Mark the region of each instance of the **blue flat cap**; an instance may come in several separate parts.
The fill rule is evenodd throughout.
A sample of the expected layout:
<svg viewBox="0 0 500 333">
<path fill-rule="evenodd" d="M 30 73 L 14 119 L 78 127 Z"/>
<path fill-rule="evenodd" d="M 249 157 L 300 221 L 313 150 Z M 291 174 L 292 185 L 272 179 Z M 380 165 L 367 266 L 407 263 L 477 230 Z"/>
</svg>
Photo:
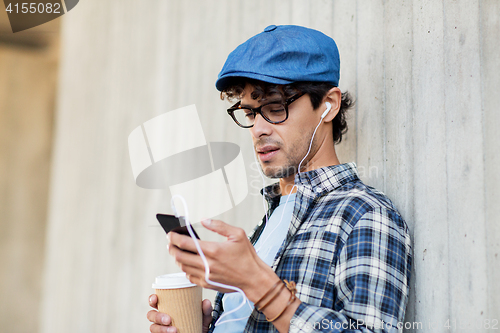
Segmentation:
<svg viewBox="0 0 500 333">
<path fill-rule="evenodd" d="M 220 91 L 224 90 L 234 78 L 249 78 L 275 84 L 288 84 L 299 81 L 326 82 L 338 87 L 340 66 L 340 61 L 338 49 L 334 40 L 319 31 L 299 26 L 289 25 L 272 25 L 265 28 L 263 32 L 249 39 L 230 53 L 216 81 L 216 88 Z"/>
</svg>

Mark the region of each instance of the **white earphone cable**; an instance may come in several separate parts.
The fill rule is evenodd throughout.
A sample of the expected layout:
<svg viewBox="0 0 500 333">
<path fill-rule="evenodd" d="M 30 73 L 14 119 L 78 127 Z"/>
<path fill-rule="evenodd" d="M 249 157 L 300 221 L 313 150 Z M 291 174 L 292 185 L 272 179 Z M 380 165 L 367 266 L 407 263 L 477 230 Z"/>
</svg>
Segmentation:
<svg viewBox="0 0 500 333">
<path fill-rule="evenodd" d="M 256 248 L 257 253 L 264 245 L 267 240 L 274 232 L 280 225 L 282 221 L 286 210 L 285 211 L 288 202 L 290 198 L 289 194 L 285 203 L 281 217 L 279 222 L 263 241 L 260 243 L 262 244 L 257 250 Z M 298 169 L 298 173 L 300 173 L 301 167 L 301 166 L 303 162 L 309 154 L 312 147 L 313 140 L 316 132 L 322 121 L 324 117 L 322 117 L 320 121 L 316 127 L 313 133 L 310 143 L 309 148 L 306 154 L 299 164 Z M 290 194 L 292 194 L 294 187 L 299 187 L 295 184 L 294 184 L 290 192 Z M 267 210 L 266 213 L 267 215 Z"/>
<path fill-rule="evenodd" d="M 187 204 L 184 198 L 180 195 L 176 194 L 171 198 L 171 205 L 175 215 L 179 218 L 174 201 L 176 198 L 180 199 L 183 205 L 186 225 L 189 233 L 195 244 L 197 250 L 203 262 L 205 269 L 205 280 L 207 283 L 217 287 L 233 290 L 242 295 L 242 301 L 240 305 L 234 309 L 228 312 L 224 312 L 218 319 L 215 324 L 215 326 L 230 322 L 246 319 L 248 317 L 237 318 L 221 321 L 221 319 L 238 310 L 246 304 L 248 304 L 251 310 L 250 302 L 243 291 L 240 288 L 216 282 L 209 279 L 210 269 L 208 262 L 195 235 L 190 222 Z M 309 148 L 306 154 L 299 164 L 298 169 L 298 173 L 301 173 L 300 168 L 303 162 L 309 154 L 310 152 L 315 134 L 323 119 L 327 112 L 325 111 L 314 131 L 309 146 Z M 291 196 L 288 196 L 281 216 L 280 221 L 264 240 L 262 243 L 263 245 L 274 232 L 282 222 L 286 206 Z M 266 225 L 268 221 L 267 210 L 264 197 L 263 195 L 263 203 L 266 215 Z M 263 193 L 265 196 L 265 180 L 261 170 L 258 170 L 262 178 L 264 187 Z M 290 192 L 290 194 L 297 185 L 294 184 Z M 262 246 L 255 250 L 258 252 L 262 247 Z M 254 157 L 257 162 L 255 153 Z"/>
<path fill-rule="evenodd" d="M 267 223 L 269 218 L 268 215 L 268 211 L 265 198 L 266 193 L 265 188 L 265 179 L 262 171 L 259 166 L 259 164 L 257 160 L 256 152 L 254 152 L 253 157 L 254 155 L 254 160 L 257 166 L 260 177 L 261 176 L 263 184 L 263 193 L 262 198 L 263 206 L 265 214 L 265 219 L 267 225 Z"/>
<path fill-rule="evenodd" d="M 226 313 L 223 313 L 216 322 L 216 326 L 227 322 L 240 320 L 245 318 L 232 319 L 220 322 L 222 318 L 232 313 L 237 311 L 247 303 L 247 298 L 243 291 L 240 288 L 216 282 L 209 279 L 210 269 L 208 262 L 200 245 L 198 240 L 195 235 L 193 231 L 189 217 L 189 213 L 186 201 L 181 195 L 176 194 L 172 197 L 171 201 L 171 205 L 175 215 L 179 217 L 175 208 L 174 200 L 177 198 L 181 200 L 184 208 L 185 220 L 188 231 L 195 244 L 197 250 L 204 264 L 205 270 L 205 278 L 206 282 L 214 286 L 228 289 L 233 290 L 241 294 L 243 298 L 242 303 L 236 308 Z M 248 304 L 251 310 L 253 310 L 249 304 Z"/>
</svg>

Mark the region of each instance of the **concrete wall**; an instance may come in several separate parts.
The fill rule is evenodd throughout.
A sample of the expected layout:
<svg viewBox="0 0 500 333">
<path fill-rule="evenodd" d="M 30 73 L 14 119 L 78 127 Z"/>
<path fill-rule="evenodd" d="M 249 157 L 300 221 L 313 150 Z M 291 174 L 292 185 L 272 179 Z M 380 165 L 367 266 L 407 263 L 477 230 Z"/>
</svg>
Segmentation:
<svg viewBox="0 0 500 333">
<path fill-rule="evenodd" d="M 341 161 L 357 161 L 363 180 L 389 194 L 408 222 L 414 239 L 414 271 L 406 320 L 420 322 L 427 328 L 406 330 L 444 332 L 447 319 L 453 332 L 461 331 L 452 324 L 477 324 L 480 319 L 500 319 L 499 260 L 499 198 L 498 153 L 500 135 L 496 128 L 499 123 L 499 64 L 500 4 L 495 0 L 403 1 L 399 0 L 341 1 L 151 1 L 146 5 L 132 0 L 85 1 L 64 17 L 62 61 L 51 185 L 42 321 L 42 333 L 66 332 L 69 326 L 73 332 L 135 332 L 148 330 L 146 297 L 152 292 L 150 285 L 156 275 L 178 270 L 166 253 L 164 236 L 153 218 L 157 212 L 169 212 L 169 192 L 137 188 L 134 183 L 127 152 L 127 135 L 137 126 L 158 114 L 195 103 L 208 141 L 232 141 L 241 145 L 248 168 L 250 194 L 244 202 L 220 218 L 249 231 L 262 215 L 261 201 L 257 194 L 258 174 L 253 170 L 249 134 L 235 126 L 224 111 L 227 105 L 219 100 L 213 83 L 229 51 L 270 24 L 299 24 L 322 30 L 337 41 L 342 57 L 340 89 L 352 91 L 358 101 L 349 121 L 350 129 L 339 149 Z"/>
<path fill-rule="evenodd" d="M 38 332 L 39 326 L 38 314 L 40 309 L 41 291 L 45 241 L 51 151 L 59 44 L 59 24 L 55 21 L 26 33 L 13 34 L 8 23 L 7 13 L 2 10 L 0 14 L 0 331 L 8 333 Z"/>
</svg>

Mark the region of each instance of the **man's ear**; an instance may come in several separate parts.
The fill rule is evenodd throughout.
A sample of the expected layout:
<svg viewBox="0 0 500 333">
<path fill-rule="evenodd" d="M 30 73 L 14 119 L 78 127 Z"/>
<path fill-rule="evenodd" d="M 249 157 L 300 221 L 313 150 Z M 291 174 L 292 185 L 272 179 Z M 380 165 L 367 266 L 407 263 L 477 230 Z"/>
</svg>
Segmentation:
<svg viewBox="0 0 500 333">
<path fill-rule="evenodd" d="M 324 120 L 325 122 L 329 122 L 333 120 L 338 113 L 341 105 L 341 99 L 342 95 L 340 89 L 337 87 L 333 87 L 328 91 L 323 99 L 322 105 L 320 106 L 320 110 L 324 111 L 325 109 L 326 111 L 326 102 L 329 102 L 331 105 L 331 109 L 325 117 Z"/>
</svg>

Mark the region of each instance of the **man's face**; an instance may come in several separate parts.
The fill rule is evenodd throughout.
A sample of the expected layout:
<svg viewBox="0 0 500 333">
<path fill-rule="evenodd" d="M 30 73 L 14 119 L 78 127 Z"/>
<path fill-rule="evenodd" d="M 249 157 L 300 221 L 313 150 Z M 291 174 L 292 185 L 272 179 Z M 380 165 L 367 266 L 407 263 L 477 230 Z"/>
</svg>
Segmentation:
<svg viewBox="0 0 500 333">
<path fill-rule="evenodd" d="M 319 115 L 314 112 L 308 95 L 306 94 L 298 99 L 288 106 L 289 114 L 288 118 L 285 122 L 278 124 L 272 124 L 263 119 L 261 115 L 256 115 L 254 126 L 249 129 L 261 168 L 266 176 L 272 178 L 284 178 L 292 176 L 298 171 L 299 164 L 306 154 L 308 150 L 310 141 L 315 127 L 319 120 Z M 241 105 L 253 108 L 275 101 L 281 101 L 281 97 L 277 95 L 267 96 L 259 102 L 251 98 L 251 93 L 255 88 L 247 83 L 241 101 Z M 317 149 L 314 141 L 309 156 L 313 156 Z M 301 166 L 304 167 L 309 159 L 305 159 Z"/>
</svg>

